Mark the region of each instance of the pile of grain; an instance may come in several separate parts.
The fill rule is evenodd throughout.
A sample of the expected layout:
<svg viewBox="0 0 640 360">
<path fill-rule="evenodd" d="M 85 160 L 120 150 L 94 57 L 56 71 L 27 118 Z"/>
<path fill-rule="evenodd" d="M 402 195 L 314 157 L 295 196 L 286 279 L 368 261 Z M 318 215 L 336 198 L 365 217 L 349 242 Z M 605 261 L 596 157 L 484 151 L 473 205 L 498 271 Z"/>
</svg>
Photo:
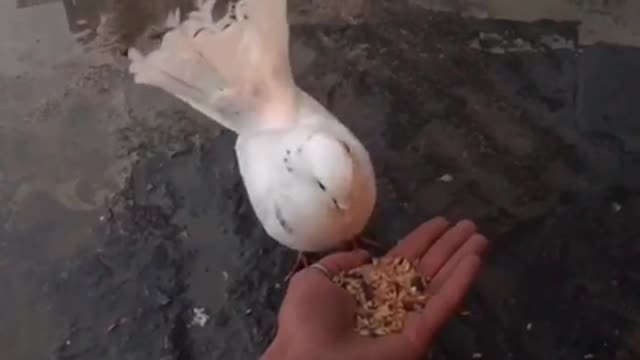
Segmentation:
<svg viewBox="0 0 640 360">
<path fill-rule="evenodd" d="M 333 281 L 352 295 L 357 303 L 357 318 L 355 330 L 361 335 L 375 337 L 401 332 L 408 313 L 422 310 L 429 298 L 427 291 L 428 281 L 418 273 L 414 265 L 406 259 L 398 257 L 392 258 L 385 257 L 381 259 L 376 259 L 371 263 L 334 276 Z"/>
</svg>

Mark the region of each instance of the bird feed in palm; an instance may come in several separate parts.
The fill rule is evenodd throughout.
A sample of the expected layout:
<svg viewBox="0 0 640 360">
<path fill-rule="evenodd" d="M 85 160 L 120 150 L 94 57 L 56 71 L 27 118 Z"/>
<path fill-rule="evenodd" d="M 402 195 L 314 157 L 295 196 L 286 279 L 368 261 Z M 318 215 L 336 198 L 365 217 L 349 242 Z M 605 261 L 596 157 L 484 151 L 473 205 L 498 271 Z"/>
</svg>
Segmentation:
<svg viewBox="0 0 640 360">
<path fill-rule="evenodd" d="M 339 274 L 333 278 L 334 282 L 343 288 L 355 299 L 357 306 L 355 330 L 361 335 L 375 337 L 401 332 L 408 314 L 412 312 L 417 312 L 423 309 L 429 298 L 427 290 L 429 281 L 419 274 L 414 265 L 407 258 L 397 257 L 385 257 L 380 259 L 376 259 L 371 263 Z"/>
</svg>

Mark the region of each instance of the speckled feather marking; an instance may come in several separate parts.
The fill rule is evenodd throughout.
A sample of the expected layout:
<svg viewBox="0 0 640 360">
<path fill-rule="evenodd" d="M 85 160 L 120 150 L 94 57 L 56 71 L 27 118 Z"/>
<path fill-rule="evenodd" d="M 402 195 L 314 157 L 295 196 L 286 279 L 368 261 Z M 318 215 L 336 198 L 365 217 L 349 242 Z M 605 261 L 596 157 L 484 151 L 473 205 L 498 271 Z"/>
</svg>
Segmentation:
<svg viewBox="0 0 640 360">
<path fill-rule="evenodd" d="M 293 235 L 294 231 L 290 224 L 285 220 L 281 210 L 279 206 L 275 204 L 275 215 L 281 227 L 289 234 Z"/>
</svg>

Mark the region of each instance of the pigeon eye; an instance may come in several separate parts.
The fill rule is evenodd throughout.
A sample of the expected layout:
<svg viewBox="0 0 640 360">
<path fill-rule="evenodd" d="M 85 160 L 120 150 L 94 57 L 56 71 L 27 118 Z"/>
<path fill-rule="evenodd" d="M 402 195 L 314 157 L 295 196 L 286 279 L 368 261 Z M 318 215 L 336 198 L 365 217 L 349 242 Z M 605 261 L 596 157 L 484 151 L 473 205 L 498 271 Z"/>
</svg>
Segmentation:
<svg viewBox="0 0 640 360">
<path fill-rule="evenodd" d="M 204 30 L 206 29 L 204 28 L 200 28 L 193 34 L 193 38 L 195 38 Z"/>
<path fill-rule="evenodd" d="M 343 141 L 340 142 L 343 147 L 344 148 L 346 152 L 350 154 L 351 153 L 351 149 L 347 143 Z"/>
<path fill-rule="evenodd" d="M 319 186 L 322 191 L 326 191 L 326 187 L 325 186 L 320 180 L 316 180 L 317 185 Z"/>
</svg>

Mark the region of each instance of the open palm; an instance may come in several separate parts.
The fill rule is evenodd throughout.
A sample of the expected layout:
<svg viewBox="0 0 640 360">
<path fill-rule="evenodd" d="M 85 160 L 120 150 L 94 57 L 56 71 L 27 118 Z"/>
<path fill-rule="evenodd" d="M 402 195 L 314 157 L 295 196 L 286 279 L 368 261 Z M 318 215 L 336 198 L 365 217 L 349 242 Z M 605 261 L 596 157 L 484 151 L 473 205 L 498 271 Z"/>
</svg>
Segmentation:
<svg viewBox="0 0 640 360">
<path fill-rule="evenodd" d="M 480 268 L 488 243 L 485 237 L 476 232 L 476 226 L 470 221 L 462 221 L 451 227 L 448 221 L 442 218 L 435 218 L 421 225 L 389 252 L 386 256 L 401 256 L 417 262 L 418 271 L 431 280 L 429 290 L 430 300 L 421 312 L 411 314 L 402 333 L 378 338 L 362 337 L 352 331 L 355 311 L 355 303 L 349 294 L 332 282 L 321 272 L 314 268 L 308 268 L 296 274 L 292 279 L 280 312 L 278 334 L 272 345 L 263 358 L 295 359 L 304 354 L 304 359 L 348 359 L 352 360 L 419 359 L 428 351 L 439 331 L 454 314 L 470 288 Z M 359 266 L 368 260 L 367 252 L 357 251 L 330 255 L 319 261 L 332 275 Z M 281 349 L 287 349 L 288 356 L 284 356 Z"/>
</svg>

